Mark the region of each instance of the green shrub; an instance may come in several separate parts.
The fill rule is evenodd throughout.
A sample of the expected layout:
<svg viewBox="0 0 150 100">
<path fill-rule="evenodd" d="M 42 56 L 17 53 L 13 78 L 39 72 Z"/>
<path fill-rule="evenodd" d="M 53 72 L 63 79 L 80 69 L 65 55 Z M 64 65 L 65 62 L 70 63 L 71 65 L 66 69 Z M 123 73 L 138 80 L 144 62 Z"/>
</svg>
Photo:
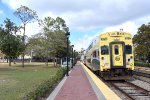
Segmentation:
<svg viewBox="0 0 150 100">
<path fill-rule="evenodd" d="M 55 73 L 57 74 L 51 77 L 47 80 L 41 83 L 36 89 L 29 93 L 28 93 L 24 99 L 29 100 L 35 100 L 40 97 L 45 96 L 43 95 L 47 93 L 45 92 L 52 91 L 55 85 L 58 84 L 58 83 L 64 76 L 66 72 L 66 69 L 65 68 L 61 68 L 59 69 L 58 69 L 57 73 Z"/>
<path fill-rule="evenodd" d="M 150 67 L 150 62 L 149 64 L 147 63 L 139 62 L 135 62 L 134 64 L 135 66 L 146 67 Z"/>
</svg>

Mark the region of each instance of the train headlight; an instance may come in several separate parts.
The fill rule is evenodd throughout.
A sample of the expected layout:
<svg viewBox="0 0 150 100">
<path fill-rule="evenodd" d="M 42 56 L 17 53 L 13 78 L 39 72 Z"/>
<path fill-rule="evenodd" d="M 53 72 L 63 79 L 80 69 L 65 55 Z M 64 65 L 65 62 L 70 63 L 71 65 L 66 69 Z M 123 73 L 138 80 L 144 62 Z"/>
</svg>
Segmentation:
<svg viewBox="0 0 150 100">
<path fill-rule="evenodd" d="M 104 57 L 101 57 L 102 60 L 104 60 Z"/>
<path fill-rule="evenodd" d="M 134 57 L 130 56 L 131 59 Z"/>
<path fill-rule="evenodd" d="M 130 66 L 134 65 L 132 64 L 131 62 Z"/>
<path fill-rule="evenodd" d="M 104 67 L 106 65 L 104 64 L 101 66 Z"/>
</svg>

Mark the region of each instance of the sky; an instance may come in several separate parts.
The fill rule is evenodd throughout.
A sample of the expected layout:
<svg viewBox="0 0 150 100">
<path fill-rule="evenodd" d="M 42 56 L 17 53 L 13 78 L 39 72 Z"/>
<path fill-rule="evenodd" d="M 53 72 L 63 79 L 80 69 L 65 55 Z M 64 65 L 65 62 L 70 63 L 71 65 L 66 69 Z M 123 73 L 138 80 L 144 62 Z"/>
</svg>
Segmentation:
<svg viewBox="0 0 150 100">
<path fill-rule="evenodd" d="M 70 31 L 70 38 L 71 44 L 75 45 L 74 49 L 78 51 L 82 48 L 86 49 L 92 40 L 92 39 L 101 34 L 105 32 L 115 31 L 119 31 L 121 29 L 126 32 L 130 32 L 134 36 L 137 32 L 139 27 L 143 24 L 147 24 L 150 20 L 150 0 L 0 0 L 0 24 L 3 24 L 3 21 L 7 18 L 12 19 L 10 20 L 14 22 L 18 25 L 21 25 L 21 20 L 13 15 L 14 11 L 22 5 L 27 6 L 31 9 L 36 11 L 39 18 L 42 19 L 49 16 L 55 18 L 59 16 L 60 17 L 64 19 Z M 27 24 L 26 29 L 26 35 L 31 36 L 38 33 L 40 29 L 38 24 L 36 22 Z"/>
</svg>

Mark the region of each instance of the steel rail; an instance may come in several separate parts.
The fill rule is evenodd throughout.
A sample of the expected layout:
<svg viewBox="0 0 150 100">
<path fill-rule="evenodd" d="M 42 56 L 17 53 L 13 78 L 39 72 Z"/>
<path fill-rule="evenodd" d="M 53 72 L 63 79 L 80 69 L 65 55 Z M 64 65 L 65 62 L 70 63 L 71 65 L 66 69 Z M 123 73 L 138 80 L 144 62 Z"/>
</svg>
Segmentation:
<svg viewBox="0 0 150 100">
<path fill-rule="evenodd" d="M 138 71 L 133 71 L 133 75 L 134 74 L 138 76 L 142 76 L 148 78 L 150 78 L 150 74 Z"/>
<path fill-rule="evenodd" d="M 144 89 L 132 83 L 125 81 L 126 82 L 121 82 L 117 81 L 119 82 L 112 82 L 114 81 L 110 82 L 111 85 L 124 94 L 132 100 L 135 100 L 135 97 L 138 96 L 144 96 L 150 98 L 150 91 Z M 120 87 L 129 87 L 134 89 L 129 89 L 124 88 L 124 89 Z M 115 83 L 122 84 L 125 86 L 118 85 Z M 126 91 L 127 90 L 131 90 L 130 92 Z M 133 92 L 132 90 L 136 90 Z"/>
</svg>

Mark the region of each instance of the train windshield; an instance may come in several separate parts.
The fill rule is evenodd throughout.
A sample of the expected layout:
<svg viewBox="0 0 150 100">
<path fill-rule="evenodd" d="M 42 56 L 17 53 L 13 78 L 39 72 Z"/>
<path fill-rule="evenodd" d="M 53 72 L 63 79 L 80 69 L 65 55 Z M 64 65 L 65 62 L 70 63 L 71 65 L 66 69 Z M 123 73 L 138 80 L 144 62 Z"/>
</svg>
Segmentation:
<svg viewBox="0 0 150 100">
<path fill-rule="evenodd" d="M 132 46 L 131 45 L 127 45 L 126 44 L 125 49 L 126 54 L 132 54 Z"/>
<path fill-rule="evenodd" d="M 115 54 L 118 55 L 119 54 L 119 50 L 118 45 L 115 45 L 114 49 L 115 47 Z"/>
<path fill-rule="evenodd" d="M 108 55 L 109 53 L 109 51 L 108 46 L 104 46 L 106 45 L 102 46 L 101 47 L 101 54 L 104 55 Z"/>
</svg>

